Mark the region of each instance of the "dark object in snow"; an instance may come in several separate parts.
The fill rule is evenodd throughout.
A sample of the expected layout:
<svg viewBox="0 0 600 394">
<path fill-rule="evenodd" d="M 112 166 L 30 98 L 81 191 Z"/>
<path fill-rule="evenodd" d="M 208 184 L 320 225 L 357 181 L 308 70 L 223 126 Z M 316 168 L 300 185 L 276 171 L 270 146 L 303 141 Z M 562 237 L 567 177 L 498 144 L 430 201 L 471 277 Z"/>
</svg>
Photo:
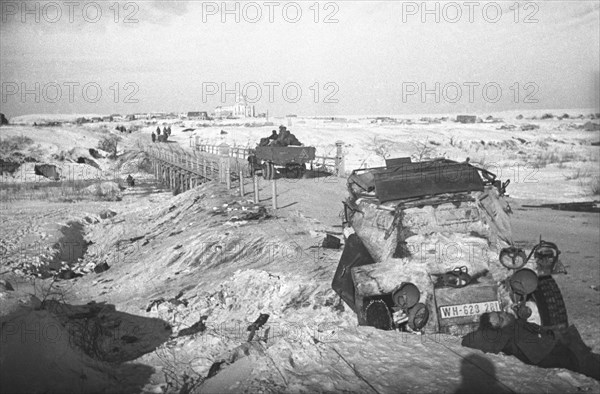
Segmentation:
<svg viewBox="0 0 600 394">
<path fill-rule="evenodd" d="M 374 300 L 367 305 L 365 313 L 367 325 L 372 326 L 378 329 L 385 330 L 391 330 L 393 327 L 393 323 L 391 313 L 386 303 L 382 300 Z"/>
<path fill-rule="evenodd" d="M 3 125 L 8 125 L 9 123 L 7 119 L 3 113 L 0 113 L 0 126 Z"/>
<path fill-rule="evenodd" d="M 323 241 L 322 246 L 323 248 L 334 249 L 339 249 L 341 245 L 341 240 L 338 238 L 329 234 L 328 233 Z"/>
<path fill-rule="evenodd" d="M 99 215 L 101 219 L 106 219 L 111 218 L 117 215 L 118 214 L 114 211 L 107 209 L 102 211 L 101 211 Z"/>
<path fill-rule="evenodd" d="M 579 127 L 587 131 L 596 131 L 600 130 L 600 125 L 599 123 L 589 122 L 589 121 L 582 126 Z"/>
<path fill-rule="evenodd" d="M 520 129 L 522 130 L 520 131 L 529 131 L 539 129 L 539 125 L 533 124 L 523 124 L 525 125 L 521 125 Z"/>
<path fill-rule="evenodd" d="M 105 262 L 103 263 L 99 264 L 94 267 L 94 272 L 98 274 L 106 271 L 111 267 Z"/>
<path fill-rule="evenodd" d="M 12 285 L 8 281 L 1 279 L 0 280 L 0 291 L 4 292 L 5 291 L 14 291 L 14 289 Z"/>
<path fill-rule="evenodd" d="M 269 314 L 263 314 L 261 313 L 257 319 L 250 325 L 247 327 L 247 331 L 251 331 L 248 338 L 248 342 L 252 341 L 256 331 L 260 329 L 268 320 L 269 318 Z"/>
<path fill-rule="evenodd" d="M 600 213 L 600 201 L 594 201 L 592 202 L 581 202 L 563 203 L 551 204 L 529 205 L 522 205 L 522 207 L 529 208 L 550 208 L 554 210 L 573 211 L 579 212 L 583 212 Z"/>
<path fill-rule="evenodd" d="M 221 130 L 220 133 L 221 135 L 225 135 L 229 133 L 224 130 Z"/>
<path fill-rule="evenodd" d="M 251 331 L 260 329 L 268 320 L 270 315 L 268 314 L 263 314 L 261 313 L 257 319 L 252 324 L 247 327 L 247 331 Z"/>
<path fill-rule="evenodd" d="M 90 148 L 89 151 L 90 155 L 95 159 L 100 159 L 104 157 L 98 152 L 99 151 L 93 148 Z"/>
<path fill-rule="evenodd" d="M 178 336 L 179 337 L 185 336 L 192 335 L 199 332 L 204 332 L 206 329 L 205 321 L 208 319 L 208 316 L 201 316 L 198 322 L 194 323 L 193 325 L 188 328 L 185 328 L 179 331 Z"/>
<path fill-rule="evenodd" d="M 55 180 L 59 180 L 60 178 L 60 174 L 59 170 L 55 165 L 47 164 L 35 164 L 34 169 L 35 175 L 43 176 L 49 179 Z"/>
<path fill-rule="evenodd" d="M 525 322 L 505 312 L 492 312 L 481 315 L 479 328 L 463 337 L 462 345 L 468 347 L 481 350 L 487 353 L 503 353 L 509 355 L 513 355 L 523 362 L 545 368 L 563 368 L 584 374 L 600 381 L 600 355 L 592 353 L 590 348 L 586 346 L 575 326 L 570 326 L 566 329 L 553 331 L 545 330 L 536 324 Z"/>
<path fill-rule="evenodd" d="M 470 123 L 476 123 L 476 121 L 477 117 L 472 115 L 458 115 L 457 118 L 457 122 L 465 124 Z"/>
<path fill-rule="evenodd" d="M 182 299 L 183 293 L 184 295 L 183 291 L 180 291 L 175 297 L 168 299 L 166 299 L 162 297 L 151 301 L 149 305 L 146 309 L 146 313 L 151 311 L 152 307 L 157 306 L 165 302 L 168 302 L 176 306 L 181 305 L 188 306 L 188 300 L 186 299 Z M 207 318 L 208 317 L 204 316 L 200 318 L 206 320 Z"/>
<path fill-rule="evenodd" d="M 133 177 L 129 174 L 126 180 L 128 185 L 128 186 L 133 187 L 135 186 L 135 182 Z"/>
<path fill-rule="evenodd" d="M 375 262 L 360 239 L 356 234 L 351 234 L 347 240 L 338 266 L 332 282 L 332 288 L 346 303 L 352 310 L 356 312 L 355 293 L 354 284 L 351 273 L 351 268 L 365 265 L 374 264 Z"/>
<path fill-rule="evenodd" d="M 260 206 L 254 211 L 247 211 L 237 217 L 233 217 L 229 220 L 233 222 L 240 221 L 244 221 L 266 219 L 271 218 L 267 211 L 265 207 L 261 206 Z"/>
<path fill-rule="evenodd" d="M 223 364 L 226 364 L 226 361 L 220 361 L 213 363 L 210 368 L 207 377 L 207 379 L 213 377 L 220 371 Z"/>
<path fill-rule="evenodd" d="M 63 269 L 58 273 L 57 278 L 69 280 L 67 279 L 72 279 L 83 276 L 82 274 L 77 273 L 70 269 Z"/>
</svg>

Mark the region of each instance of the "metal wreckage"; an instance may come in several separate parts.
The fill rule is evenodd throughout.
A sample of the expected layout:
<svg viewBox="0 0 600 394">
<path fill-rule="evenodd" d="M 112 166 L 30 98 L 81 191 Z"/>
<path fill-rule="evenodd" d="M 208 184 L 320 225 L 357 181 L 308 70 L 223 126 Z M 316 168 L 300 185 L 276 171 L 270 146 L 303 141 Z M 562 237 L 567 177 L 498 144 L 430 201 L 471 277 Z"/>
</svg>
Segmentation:
<svg viewBox="0 0 600 394">
<path fill-rule="evenodd" d="M 387 160 L 385 167 L 354 170 L 348 179 L 349 196 L 345 202 L 345 232 L 349 233 L 332 284 L 333 288 L 357 315 L 359 325 L 367 325 L 386 330 L 419 331 L 463 334 L 477 327 L 481 313 L 511 309 L 516 316 L 549 328 L 567 327 L 568 319 L 564 301 L 552 274 L 565 271 L 559 260 L 560 251 L 554 243 L 541 240 L 528 254 L 514 246 L 509 216 L 511 209 L 504 197 L 509 180 L 503 183 L 492 173 L 466 162 L 458 162 L 445 159 L 412 163 L 410 157 Z"/>
</svg>

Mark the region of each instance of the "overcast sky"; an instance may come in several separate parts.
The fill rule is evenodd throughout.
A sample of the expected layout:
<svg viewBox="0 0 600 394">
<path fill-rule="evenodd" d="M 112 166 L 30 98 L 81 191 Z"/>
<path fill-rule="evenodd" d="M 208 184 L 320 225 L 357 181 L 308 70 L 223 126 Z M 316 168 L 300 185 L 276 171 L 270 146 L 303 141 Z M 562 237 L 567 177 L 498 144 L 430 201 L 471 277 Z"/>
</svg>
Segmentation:
<svg viewBox="0 0 600 394">
<path fill-rule="evenodd" d="M 295 2 L 230 2 L 225 6 L 234 13 L 224 14 L 223 2 L 96 2 L 55 3 L 35 2 L 2 2 L 2 19 L 0 27 L 0 71 L 2 86 L 1 111 L 9 117 L 31 113 L 107 113 L 212 111 L 216 105 L 233 105 L 235 94 L 220 95 L 223 87 L 233 92 L 237 83 L 256 104 L 257 111 L 278 115 L 356 115 L 500 111 L 512 109 L 593 108 L 599 107 L 600 1 L 555 1 L 521 2 L 517 12 L 514 2 L 427 2 L 431 13 L 425 14 L 420 2 L 381 1 Z M 431 91 L 423 97 L 422 88 Z"/>
</svg>

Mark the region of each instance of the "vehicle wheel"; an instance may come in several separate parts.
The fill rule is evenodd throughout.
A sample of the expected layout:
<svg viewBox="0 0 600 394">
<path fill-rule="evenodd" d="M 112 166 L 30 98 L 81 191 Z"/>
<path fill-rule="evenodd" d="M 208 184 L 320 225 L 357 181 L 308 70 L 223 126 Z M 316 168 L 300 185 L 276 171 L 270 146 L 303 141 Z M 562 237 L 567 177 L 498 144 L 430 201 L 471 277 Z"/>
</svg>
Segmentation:
<svg viewBox="0 0 600 394">
<path fill-rule="evenodd" d="M 302 178 L 303 172 L 303 166 L 299 165 L 289 165 L 287 166 L 286 167 L 286 174 L 288 178 L 298 179 Z"/>
<path fill-rule="evenodd" d="M 568 328 L 568 318 L 565 303 L 558 285 L 551 276 L 539 278 L 538 286 L 531 299 L 535 302 L 539 315 L 541 324 L 540 325 L 547 328 Z"/>
<path fill-rule="evenodd" d="M 263 163 L 263 178 L 266 180 L 270 180 L 274 179 L 274 175 L 275 171 L 274 165 L 271 163 L 265 162 L 267 163 Z"/>
<path fill-rule="evenodd" d="M 426 324 L 428 320 L 429 316 L 429 311 L 426 305 L 422 303 L 418 303 L 409 310 L 408 317 L 408 325 L 412 330 L 417 331 L 421 330 Z"/>
</svg>

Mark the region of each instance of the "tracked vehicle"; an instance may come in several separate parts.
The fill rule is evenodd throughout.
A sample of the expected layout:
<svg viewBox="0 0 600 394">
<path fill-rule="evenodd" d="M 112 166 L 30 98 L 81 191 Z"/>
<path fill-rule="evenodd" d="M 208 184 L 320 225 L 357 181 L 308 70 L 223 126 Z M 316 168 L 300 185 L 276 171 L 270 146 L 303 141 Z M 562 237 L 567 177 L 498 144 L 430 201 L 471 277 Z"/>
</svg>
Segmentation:
<svg viewBox="0 0 600 394">
<path fill-rule="evenodd" d="M 343 253 L 332 283 L 333 288 L 356 314 L 360 325 L 370 325 L 378 328 L 462 334 L 476 327 L 482 313 L 501 310 L 510 311 L 519 317 L 552 328 L 565 327 L 568 323 L 563 297 L 551 275 L 561 270 L 558 246 L 541 240 L 528 255 L 514 246 L 509 218 L 511 209 L 504 197 L 509 181 L 502 183 L 494 174 L 465 162 L 458 162 L 444 159 L 414 163 L 408 158 L 386 160 L 386 167 L 355 170 L 348 179 L 348 197 L 344 204 L 344 225 L 347 236 Z"/>
</svg>

